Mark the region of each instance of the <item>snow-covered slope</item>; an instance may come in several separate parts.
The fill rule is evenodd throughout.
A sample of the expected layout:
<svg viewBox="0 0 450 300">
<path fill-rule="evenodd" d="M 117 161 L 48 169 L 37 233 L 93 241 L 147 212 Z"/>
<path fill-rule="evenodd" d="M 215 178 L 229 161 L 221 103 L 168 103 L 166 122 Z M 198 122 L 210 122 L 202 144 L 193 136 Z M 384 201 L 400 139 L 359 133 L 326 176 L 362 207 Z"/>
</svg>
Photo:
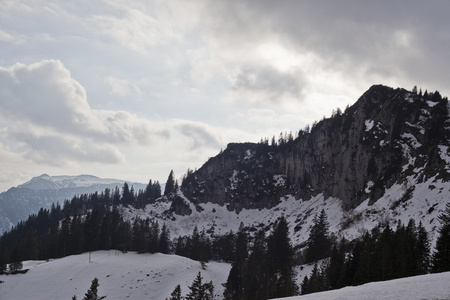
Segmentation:
<svg viewBox="0 0 450 300">
<path fill-rule="evenodd" d="M 147 185 L 139 183 L 133 183 L 128 181 L 115 179 L 104 179 L 90 175 L 68 176 L 50 176 L 44 173 L 43 175 L 35 177 L 25 183 L 0 194 L 0 235 L 9 229 L 18 222 L 25 219 L 31 214 L 37 213 L 40 208 L 50 208 L 52 204 L 58 202 L 62 205 L 64 200 L 71 199 L 74 195 L 89 194 L 96 192 L 101 192 L 108 188 L 112 190 L 117 186 L 121 188 L 126 181 L 130 186 L 133 185 L 135 190 L 144 189 Z"/>
<path fill-rule="evenodd" d="M 349 240 L 355 239 L 380 224 L 388 224 L 395 229 L 399 221 L 406 225 L 410 219 L 414 219 L 417 225 L 421 222 L 429 234 L 430 240 L 434 246 L 440 224 L 437 217 L 443 211 L 450 196 L 450 184 L 439 179 L 432 178 L 424 182 L 420 182 L 419 178 L 410 175 L 404 183 L 392 185 L 378 201 L 369 206 L 369 198 L 352 210 L 345 211 L 341 200 L 332 197 L 326 198 L 321 194 L 309 199 L 296 199 L 292 196 L 283 197 L 278 205 L 270 209 L 244 209 L 238 213 L 229 210 L 224 206 L 211 203 L 202 203 L 195 205 L 184 196 L 182 192 L 178 192 L 178 196 L 183 198 L 193 212 L 189 215 L 183 216 L 168 213 L 171 202 L 157 202 L 143 209 L 121 208 L 122 213 L 127 219 L 140 218 L 155 218 L 168 227 L 172 238 L 191 234 L 195 226 L 209 234 L 222 235 L 232 230 L 236 233 L 241 225 L 248 227 L 264 228 L 277 220 L 280 216 L 284 215 L 290 226 L 290 233 L 293 244 L 298 245 L 304 242 L 308 239 L 315 215 L 324 209 L 327 215 L 331 233 L 337 238 L 344 237 Z"/>
<path fill-rule="evenodd" d="M 8 275 L 0 275 L 0 299 L 16 300 L 33 299 L 51 300 L 71 299 L 74 294 L 81 300 L 96 276 L 99 280 L 99 295 L 106 295 L 108 300 L 131 299 L 162 300 L 169 296 L 176 286 L 180 284 L 183 296 L 187 294 L 190 286 L 200 271 L 204 282 L 213 281 L 216 294 L 223 295 L 222 283 L 226 281 L 230 268 L 230 264 L 213 262 L 207 263 L 206 269 L 202 269 L 199 262 L 175 255 L 123 253 L 119 251 L 110 251 L 99 251 L 91 253 L 91 260 L 89 264 L 89 253 L 86 253 L 48 261 L 32 261 L 24 262 L 24 269 L 30 269 L 26 274 Z"/>
<path fill-rule="evenodd" d="M 108 300 L 131 299 L 147 299 L 162 300 L 169 296 L 175 287 L 180 283 L 183 296 L 189 292 L 189 288 L 199 271 L 203 278 L 203 282 L 213 281 L 218 300 L 223 298 L 223 289 L 222 284 L 226 281 L 230 268 L 229 264 L 213 262 L 208 263 L 205 270 L 201 268 L 200 263 L 192 260 L 174 255 L 123 253 L 112 250 L 92 252 L 89 264 L 89 253 L 48 261 L 28 261 L 24 263 L 24 268 L 29 270 L 26 274 L 10 275 L 0 275 L 0 299 L 17 300 L 29 299 L 44 300 L 70 299 L 74 295 L 81 300 L 89 287 L 93 278 L 98 277 L 100 285 L 98 294 L 107 296 Z M 401 300 L 450 299 L 450 272 L 436 274 L 431 274 L 388 281 L 371 283 L 355 287 L 347 287 L 337 290 L 295 297 L 283 298 L 283 300 L 302 300 L 313 299 L 322 300 L 341 299 L 370 300 L 393 299 Z"/>
<path fill-rule="evenodd" d="M 354 287 L 346 287 L 341 289 L 288 298 L 281 298 L 284 300 L 393 300 L 446 300 L 450 299 L 450 272 L 436 274 L 430 274 L 381 282 L 376 282 Z"/>
</svg>

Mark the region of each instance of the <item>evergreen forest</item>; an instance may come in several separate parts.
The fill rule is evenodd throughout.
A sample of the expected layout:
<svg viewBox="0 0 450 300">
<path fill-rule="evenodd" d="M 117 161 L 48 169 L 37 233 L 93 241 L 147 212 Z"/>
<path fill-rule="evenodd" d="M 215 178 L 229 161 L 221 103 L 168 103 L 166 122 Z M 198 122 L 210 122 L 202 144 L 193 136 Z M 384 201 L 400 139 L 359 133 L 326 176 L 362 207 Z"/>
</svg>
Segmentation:
<svg viewBox="0 0 450 300">
<path fill-rule="evenodd" d="M 125 183 L 121 190 L 117 188 L 113 191 L 107 189 L 103 192 L 76 196 L 64 202 L 63 207 L 55 203 L 50 210 L 42 209 L 0 237 L 0 274 L 20 272 L 23 260 L 44 260 L 99 250 L 135 251 L 139 253 L 170 253 L 190 258 L 204 264 L 210 260 L 228 262 L 232 265 L 225 287 L 224 299 L 266 299 L 310 293 L 377 281 L 450 270 L 450 203 L 440 216 L 441 226 L 435 250 L 431 250 L 428 235 L 421 223 L 417 224 L 412 220 L 405 224 L 398 223 L 395 229 L 386 224 L 381 224 L 358 239 L 351 241 L 334 239 L 329 235 L 326 213 L 323 211 L 315 217 L 307 242 L 302 245 L 292 245 L 289 235 L 289 225 L 283 216 L 277 222 L 259 229 L 242 227 L 237 231 L 221 235 L 200 231 L 195 227 L 191 235 L 172 238 L 166 226 L 151 218 L 127 220 L 119 213 L 119 208 L 131 206 L 141 208 L 150 203 L 162 201 L 160 183 L 150 181 L 146 189 L 136 192 Z M 296 266 L 314 262 L 314 268 L 299 286 L 296 282 Z M 207 295 L 213 288 L 212 283 L 202 283 L 200 273 L 196 285 Z M 175 288 L 172 299 L 182 299 L 180 291 Z M 165 191 L 166 197 L 178 188 L 175 181 L 171 189 Z"/>
</svg>

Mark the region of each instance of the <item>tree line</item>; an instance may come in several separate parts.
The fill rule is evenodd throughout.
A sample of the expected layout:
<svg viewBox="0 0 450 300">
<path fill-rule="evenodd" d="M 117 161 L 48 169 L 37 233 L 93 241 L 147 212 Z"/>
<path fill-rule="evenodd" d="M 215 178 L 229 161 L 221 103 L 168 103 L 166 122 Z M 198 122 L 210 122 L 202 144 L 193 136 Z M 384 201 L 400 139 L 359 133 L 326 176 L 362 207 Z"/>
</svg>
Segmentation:
<svg viewBox="0 0 450 300">
<path fill-rule="evenodd" d="M 448 203 L 445 210 L 439 217 L 442 223 L 434 252 L 430 250 L 430 244 L 427 233 L 421 222 L 417 226 L 414 220 L 410 220 L 407 225 L 399 223 L 395 231 L 388 225 L 380 225 L 374 228 L 371 232 L 367 232 L 360 238 L 350 242 L 343 240 L 338 244 L 333 245 L 330 254 L 320 265 L 316 262 L 310 275 L 304 277 L 301 287 L 302 294 L 306 294 L 340 288 L 351 285 L 359 285 L 370 282 L 387 280 L 418 275 L 439 272 L 450 271 L 450 203 Z"/>
<path fill-rule="evenodd" d="M 237 233 L 231 231 L 223 235 L 216 235 L 212 232 L 199 231 L 196 226 L 190 235 L 178 237 L 172 240 L 168 228 L 154 219 L 146 218 L 124 219 L 117 206 L 133 206 L 139 203 L 139 195 L 150 195 L 144 191 L 136 193 L 125 183 L 121 192 L 106 190 L 100 193 L 76 196 L 70 201 L 65 201 L 63 208 L 57 204 L 48 209 L 42 209 L 0 237 L 0 273 L 5 273 L 9 263 L 9 272 L 21 270 L 21 261 L 28 260 L 56 258 L 90 251 L 115 249 L 143 253 L 172 253 L 203 262 L 211 260 L 231 262 L 231 269 L 225 285 L 224 299 L 265 299 L 292 296 L 300 292 L 295 280 L 295 265 L 322 260 L 322 264 L 315 266 L 311 274 L 301 283 L 301 293 L 308 293 L 376 281 L 450 270 L 450 203 L 439 217 L 442 223 L 435 251 L 431 253 L 427 232 L 420 222 L 417 226 L 412 219 L 407 225 L 398 224 L 396 230 L 387 225 L 380 225 L 356 240 L 335 242 L 330 237 L 327 217 L 324 210 L 316 215 L 306 243 L 295 248 L 290 241 L 288 223 L 283 216 L 274 223 L 261 229 L 240 227 Z M 157 201 L 148 196 L 144 201 Z M 155 185 L 150 181 L 148 191 Z"/>
</svg>

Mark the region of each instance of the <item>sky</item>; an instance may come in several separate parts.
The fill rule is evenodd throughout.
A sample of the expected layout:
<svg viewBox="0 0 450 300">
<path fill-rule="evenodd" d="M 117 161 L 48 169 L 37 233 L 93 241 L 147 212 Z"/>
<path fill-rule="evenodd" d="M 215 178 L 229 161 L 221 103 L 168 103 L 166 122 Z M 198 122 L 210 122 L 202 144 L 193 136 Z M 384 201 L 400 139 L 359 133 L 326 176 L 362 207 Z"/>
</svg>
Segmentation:
<svg viewBox="0 0 450 300">
<path fill-rule="evenodd" d="M 381 1 L 339 0 L 335 1 L 243 0 L 218 1 L 198 0 L 72 0 L 0 0 L 0 192 L 44 173 L 51 175 L 71 175 L 88 174 L 106 178 L 114 178 L 146 183 L 151 179 L 165 182 L 171 169 L 179 181 L 188 169 L 197 170 L 211 157 L 215 156 L 231 142 L 258 142 L 263 138 L 279 137 L 280 132 L 295 132 L 316 121 L 330 116 L 333 110 L 351 105 L 374 83 L 411 89 L 415 86 L 430 91 L 438 90 L 443 96 L 450 96 L 450 60 L 448 54 L 450 47 L 450 1 L 424 1 L 407 0 Z"/>
</svg>

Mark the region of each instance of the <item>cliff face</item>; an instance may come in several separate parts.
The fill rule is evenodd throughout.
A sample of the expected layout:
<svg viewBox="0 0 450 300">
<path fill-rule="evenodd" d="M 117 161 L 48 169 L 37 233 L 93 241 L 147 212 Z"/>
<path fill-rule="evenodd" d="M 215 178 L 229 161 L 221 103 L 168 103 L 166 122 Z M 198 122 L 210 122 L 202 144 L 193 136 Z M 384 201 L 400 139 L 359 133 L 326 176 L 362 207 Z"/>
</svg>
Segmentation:
<svg viewBox="0 0 450 300">
<path fill-rule="evenodd" d="M 436 176 L 445 181 L 449 180 L 450 159 L 448 150 L 450 133 L 448 100 L 437 93 L 424 94 L 381 86 L 372 86 L 357 102 L 343 113 L 338 112 L 331 117 L 314 124 L 311 130 L 301 131 L 295 139 L 281 140 L 275 145 L 249 143 L 231 144 L 221 153 L 208 161 L 199 169 L 184 180 L 181 188 L 185 196 L 194 203 L 210 202 L 225 205 L 231 210 L 239 211 L 243 208 L 269 208 L 277 204 L 283 196 L 290 194 L 305 200 L 320 193 L 324 193 L 325 197 L 332 196 L 342 200 L 346 209 L 353 208 L 368 198 L 373 202 L 383 195 L 386 188 L 397 182 L 404 182 L 408 189 L 415 188 L 407 183 L 408 175 L 420 180 Z"/>
</svg>

